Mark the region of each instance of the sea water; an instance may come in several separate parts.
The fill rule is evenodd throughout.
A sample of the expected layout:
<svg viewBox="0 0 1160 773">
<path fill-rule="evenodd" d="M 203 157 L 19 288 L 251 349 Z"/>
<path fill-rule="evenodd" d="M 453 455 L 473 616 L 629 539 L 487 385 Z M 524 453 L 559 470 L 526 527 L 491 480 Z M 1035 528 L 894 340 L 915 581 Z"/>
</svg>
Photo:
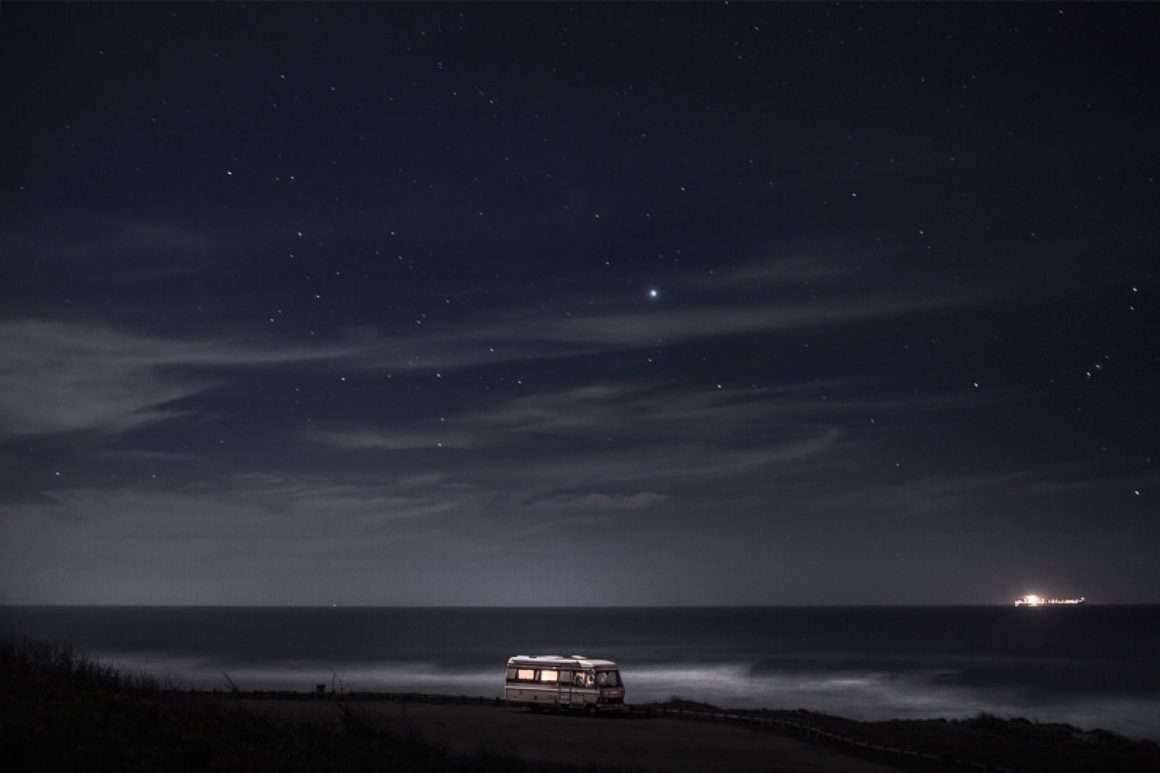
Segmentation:
<svg viewBox="0 0 1160 773">
<path fill-rule="evenodd" d="M 516 654 L 579 654 L 617 660 L 633 704 L 677 697 L 733 708 L 809 709 L 860 719 L 966 717 L 981 712 L 1109 729 L 1131 737 L 1160 738 L 1160 606 L 1090 606 L 1062 608 L 962 607 L 667 608 L 328 608 L 0 607 L 0 636 L 64 641 L 91 657 L 136 672 L 146 672 L 178 686 L 203 689 L 245 689 L 376 691 L 502 696 L 506 658 Z"/>
</svg>

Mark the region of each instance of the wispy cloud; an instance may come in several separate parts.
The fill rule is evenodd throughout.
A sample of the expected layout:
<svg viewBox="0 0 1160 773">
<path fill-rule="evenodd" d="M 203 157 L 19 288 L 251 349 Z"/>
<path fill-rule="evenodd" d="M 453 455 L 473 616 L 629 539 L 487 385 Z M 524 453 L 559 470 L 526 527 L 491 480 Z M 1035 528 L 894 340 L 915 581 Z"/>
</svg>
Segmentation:
<svg viewBox="0 0 1160 773">
<path fill-rule="evenodd" d="M 214 385 L 210 378 L 170 377 L 161 370 L 164 363 L 174 361 L 175 349 L 143 337 L 63 323 L 27 321 L 0 323 L 0 429 L 6 437 L 97 429 L 118 432 L 171 418 L 181 413 L 171 403 Z"/>
<path fill-rule="evenodd" d="M 472 437 L 461 432 L 448 431 L 444 432 L 433 431 L 425 432 L 407 430 L 394 432 L 383 430 L 368 429 L 332 430 L 314 429 L 303 433 L 302 437 L 306 440 L 346 451 L 375 450 L 395 451 L 440 448 L 469 448 L 478 444 Z"/>
<path fill-rule="evenodd" d="M 575 494 L 560 494 L 533 503 L 536 509 L 555 511 L 583 510 L 590 511 L 626 511 L 642 509 L 669 501 L 673 497 L 645 491 L 628 494 L 611 494 L 597 493 Z"/>
<path fill-rule="evenodd" d="M 0 439 L 31 435 L 87 431 L 118 433 L 181 416 L 186 410 L 177 406 L 178 401 L 228 383 L 225 368 L 249 368 L 332 359 L 342 353 L 286 346 L 265 346 L 228 341 L 166 339 L 119 331 L 102 326 L 37 320 L 0 321 Z"/>
<path fill-rule="evenodd" d="M 818 327 L 893 316 L 940 307 L 946 304 L 929 298 L 836 298 L 741 304 L 732 303 L 682 309 L 659 309 L 612 312 L 597 315 L 542 322 L 531 325 L 504 329 L 505 336 L 563 344 L 580 344 L 634 348 L 674 344 L 747 333 L 764 333 Z"/>
<path fill-rule="evenodd" d="M 150 336 L 94 325 L 42 320 L 0 321 L 0 438 L 94 430 L 118 433 L 180 416 L 187 409 L 179 406 L 181 400 L 229 384 L 237 373 L 272 367 L 316 367 L 336 363 L 355 372 L 435 370 L 569 355 L 578 341 L 587 340 L 593 346 L 624 346 L 644 342 L 644 330 L 626 336 L 612 331 L 634 319 L 628 316 L 590 320 L 582 328 L 609 332 L 575 334 L 567 327 L 528 334 L 526 326 L 510 324 L 485 332 L 475 331 L 389 338 L 363 336 L 309 346 L 274 340 L 225 338 L 188 340 Z M 410 447 L 426 440 L 350 435 L 330 440 L 352 444 Z M 684 317 L 656 328 L 693 330 L 700 323 Z M 715 330 L 737 330 L 739 323 L 719 321 Z M 601 395 L 593 391 L 587 403 L 598 404 Z M 525 409 L 536 412 L 534 404 Z"/>
<path fill-rule="evenodd" d="M 671 348 L 698 341 L 864 323 L 937 310 L 962 309 L 1003 296 L 982 277 L 954 283 L 929 281 L 904 289 L 858 275 L 857 282 L 847 281 L 837 259 L 815 261 L 796 259 L 750 263 L 736 270 L 724 285 L 780 285 L 812 279 L 825 283 L 825 290 L 811 297 L 795 291 L 761 302 L 724 293 L 699 302 L 676 305 L 638 303 L 593 307 L 586 313 L 548 316 L 534 311 L 500 314 L 483 312 L 456 325 L 432 324 L 405 336 L 367 328 L 314 344 L 269 337 L 209 336 L 177 339 L 93 324 L 45 319 L 0 321 L 0 438 L 84 431 L 120 433 L 182 416 L 190 408 L 181 401 L 212 389 L 227 387 L 239 372 L 263 368 L 339 365 L 353 372 L 386 373 L 434 372 L 589 356 L 660 347 Z M 589 414 L 571 419 L 557 411 L 554 428 L 545 419 L 550 406 L 538 406 L 533 399 L 494 415 L 490 423 L 515 428 L 522 420 L 527 428 L 566 429 L 561 423 L 621 418 L 641 406 L 598 391 L 619 386 L 591 386 L 570 396 L 573 406 Z M 377 435 L 370 433 L 314 438 L 348 446 L 408 448 L 426 444 L 426 437 Z M 188 238 L 147 224 L 130 229 L 142 243 Z M 710 411 L 687 403 L 673 412 L 687 417 Z M 1016 288 L 1024 293 L 1031 284 L 1024 271 Z M 442 442 L 463 446 L 466 439 L 444 438 Z"/>
<path fill-rule="evenodd" d="M 901 518 L 932 516 L 968 516 L 973 519 L 985 519 L 990 516 L 999 517 L 1014 503 L 1057 503 L 1066 498 L 1119 491 L 1126 501 L 1134 485 L 1139 486 L 1139 478 L 1116 479 L 1069 467 L 1023 470 L 1004 473 L 986 473 L 951 475 L 929 475 L 907 480 L 885 483 L 868 483 L 864 481 L 846 481 L 840 491 L 820 493 L 815 498 L 820 505 L 845 507 L 854 506 L 863 511 Z"/>
</svg>

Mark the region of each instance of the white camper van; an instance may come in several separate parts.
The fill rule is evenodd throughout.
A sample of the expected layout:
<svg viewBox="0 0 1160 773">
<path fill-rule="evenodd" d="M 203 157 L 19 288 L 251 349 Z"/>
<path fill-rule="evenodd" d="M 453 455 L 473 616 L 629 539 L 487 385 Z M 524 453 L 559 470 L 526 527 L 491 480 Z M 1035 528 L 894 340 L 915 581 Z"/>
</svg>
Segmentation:
<svg viewBox="0 0 1160 773">
<path fill-rule="evenodd" d="M 526 705 L 534 710 L 542 707 L 582 709 L 594 714 L 598 710 L 619 709 L 623 707 L 625 691 L 616 662 L 592 659 L 577 655 L 568 656 L 548 655 L 533 656 L 519 655 L 508 659 L 504 699 L 514 705 Z"/>
</svg>

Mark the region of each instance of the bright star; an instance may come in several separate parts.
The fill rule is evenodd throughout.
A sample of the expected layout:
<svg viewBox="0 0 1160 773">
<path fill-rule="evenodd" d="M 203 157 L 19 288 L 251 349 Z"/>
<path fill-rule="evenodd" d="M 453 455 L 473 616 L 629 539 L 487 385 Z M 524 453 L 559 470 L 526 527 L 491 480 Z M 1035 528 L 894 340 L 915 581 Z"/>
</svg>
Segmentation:
<svg viewBox="0 0 1160 773">
<path fill-rule="evenodd" d="M 655 288 L 650 288 L 648 291 L 648 295 L 650 299 L 657 299 L 659 296 L 659 290 Z"/>
</svg>

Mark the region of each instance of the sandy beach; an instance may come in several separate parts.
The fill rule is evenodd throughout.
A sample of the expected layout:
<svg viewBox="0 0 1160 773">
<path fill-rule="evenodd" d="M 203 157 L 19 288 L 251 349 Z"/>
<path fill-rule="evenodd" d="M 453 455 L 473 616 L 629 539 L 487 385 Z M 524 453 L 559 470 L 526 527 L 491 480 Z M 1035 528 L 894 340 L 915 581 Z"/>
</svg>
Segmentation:
<svg viewBox="0 0 1160 773">
<path fill-rule="evenodd" d="M 836 750 L 770 733 L 731 724 L 683 721 L 669 718 L 618 715 L 591 717 L 576 714 L 536 713 L 503 705 L 452 705 L 369 701 L 344 704 L 367 724 L 385 725 L 396 731 L 413 732 L 448 749 L 454 754 L 469 755 L 489 753 L 515 757 L 529 761 L 585 767 L 688 772 L 713 770 L 781 772 L 828 771 L 834 773 L 869 773 L 894 770 L 894 768 L 842 754 Z M 252 710 L 302 721 L 328 721 L 340 719 L 339 705 L 333 701 L 245 699 L 242 704 Z"/>
</svg>

